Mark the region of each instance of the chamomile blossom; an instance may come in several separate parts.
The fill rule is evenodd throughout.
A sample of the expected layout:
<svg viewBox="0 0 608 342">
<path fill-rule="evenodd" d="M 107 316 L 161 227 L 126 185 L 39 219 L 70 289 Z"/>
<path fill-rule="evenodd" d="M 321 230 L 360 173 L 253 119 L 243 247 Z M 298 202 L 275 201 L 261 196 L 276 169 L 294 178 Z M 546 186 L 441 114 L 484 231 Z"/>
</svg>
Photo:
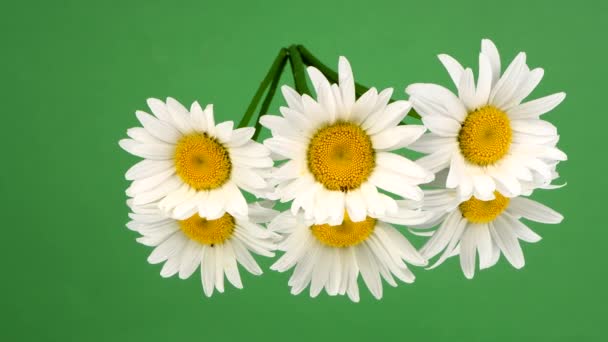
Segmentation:
<svg viewBox="0 0 608 342">
<path fill-rule="evenodd" d="M 472 196 L 482 200 L 493 200 L 495 190 L 508 197 L 521 195 L 523 182 L 535 182 L 546 183 L 551 177 L 551 170 L 556 163 L 568 157 L 556 147 L 559 138 L 556 127 L 540 117 L 561 103 L 566 94 L 562 92 L 522 103 L 541 81 L 544 71 L 540 68 L 530 70 L 526 62 L 526 54 L 521 51 L 501 75 L 501 63 L 498 51 L 490 40 L 483 39 L 479 59 L 479 73 L 476 84 L 472 69 L 463 67 L 452 57 L 443 54 L 438 56 L 458 89 L 457 95 L 442 86 L 434 84 L 413 84 L 406 88 L 413 106 L 421 116 L 424 124 L 430 131 L 409 147 L 414 150 L 429 154 L 416 162 L 434 172 L 449 168 L 449 173 L 444 186 L 457 190 L 460 197 L 466 199 Z"/>
<path fill-rule="evenodd" d="M 136 115 L 143 127 L 130 128 L 127 132 L 130 138 L 121 140 L 119 145 L 128 152 L 144 159 L 135 165 L 126 172 L 126 178 L 133 181 L 126 194 L 133 198 L 134 205 L 143 205 L 158 201 L 158 205 L 167 215 L 177 219 L 184 219 L 196 214 L 211 220 L 217 219 L 228 213 L 232 215 L 247 216 L 248 206 L 241 189 L 262 197 L 267 189 L 266 174 L 273 164 L 269 150 L 261 144 L 250 139 L 256 130 L 250 127 L 234 129 L 232 120 L 215 124 L 212 104 L 203 109 L 195 101 L 189 110 L 172 98 L 167 98 L 166 103 L 157 99 L 149 99 L 148 104 L 155 116 L 137 110 Z"/>
<path fill-rule="evenodd" d="M 178 220 L 166 217 L 156 203 L 141 205 L 133 205 L 133 200 L 128 200 L 132 211 L 130 215 L 131 221 L 127 224 L 128 228 L 141 234 L 137 241 L 147 246 L 155 247 L 147 259 L 150 264 L 164 263 L 160 273 L 162 277 L 170 277 L 176 274 L 182 279 L 187 279 L 199 268 L 202 283 L 205 295 L 209 297 L 215 291 L 224 292 L 224 276 L 235 287 L 241 289 L 243 286 L 237 264 L 255 276 L 263 273 L 251 254 L 253 253 L 268 257 L 274 257 L 275 243 L 278 235 L 263 228 L 261 224 L 269 221 L 276 215 L 275 211 L 257 203 L 249 204 L 248 217 L 233 216 L 227 213 L 219 218 L 213 220 L 202 218 L 196 213 L 186 219 Z"/>
<path fill-rule="evenodd" d="M 269 224 L 268 229 L 283 236 L 283 240 L 276 247 L 285 252 L 270 268 L 282 272 L 295 268 L 288 284 L 292 294 L 297 295 L 310 286 L 310 296 L 315 297 L 324 289 L 331 296 L 346 294 L 354 302 L 359 302 L 359 291 L 357 281 L 360 273 L 367 287 L 375 298 L 380 299 L 383 293 L 382 278 L 391 286 L 398 286 L 394 278 L 407 283 L 412 283 L 415 277 L 405 262 L 418 266 L 425 266 L 427 262 L 404 236 L 390 224 L 407 225 L 425 222 L 430 219 L 429 213 L 414 208 L 404 201 L 398 201 L 398 207 L 391 216 L 368 217 L 356 223 L 351 220 L 348 213 L 344 213 L 344 219 L 339 225 L 315 224 L 313 220 L 306 219 L 302 212 L 295 215 L 288 211 L 281 213 Z"/>
<path fill-rule="evenodd" d="M 423 201 L 423 209 L 432 213 L 428 221 L 421 225 L 417 225 L 414 229 L 426 229 L 438 226 L 434 231 L 420 230 L 422 235 L 433 234 L 420 251 L 424 257 L 430 259 L 441 253 L 441 257 L 429 268 L 434 268 L 440 265 L 449 257 L 459 255 L 461 268 L 465 276 L 470 279 L 474 276 L 478 256 L 480 269 L 486 269 L 496 264 L 501 254 L 517 269 L 521 268 L 526 264 L 519 240 L 532 243 L 537 242 L 542 238 L 529 228 L 525 223 L 521 222 L 522 218 L 538 222 L 550 224 L 556 224 L 562 222 L 563 216 L 552 209 L 538 202 L 522 196 L 510 198 L 496 192 L 493 200 L 485 201 L 472 197 L 463 202 L 455 189 L 437 189 L 435 190 L 425 190 L 425 197 Z"/>
<path fill-rule="evenodd" d="M 406 158 L 391 151 L 410 145 L 424 133 L 425 127 L 418 125 L 399 125 L 410 110 L 410 103 L 406 101 L 389 102 L 392 94 L 392 88 L 379 92 L 373 87 L 359 98 L 355 99 L 355 85 L 350 63 L 343 56 L 339 60 L 339 84 L 331 84 L 321 72 L 312 66 L 307 70 L 317 95 L 316 100 L 307 95 L 301 95 L 286 85 L 281 88 L 288 106 L 280 108 L 282 116 L 264 115 L 260 122 L 272 131 L 272 137 L 263 142 L 274 154 L 275 160 L 285 160 L 272 175 L 278 184 L 273 198 L 286 202 L 293 200 L 291 207 L 294 214 L 303 209 L 305 217 L 319 223 L 341 224 L 345 211 L 353 222 L 361 222 L 369 215 L 386 215 L 388 208 L 395 207 L 394 199 L 377 190 L 381 189 L 407 199 L 421 199 L 423 194 L 418 185 L 432 180 L 433 174 Z"/>
</svg>

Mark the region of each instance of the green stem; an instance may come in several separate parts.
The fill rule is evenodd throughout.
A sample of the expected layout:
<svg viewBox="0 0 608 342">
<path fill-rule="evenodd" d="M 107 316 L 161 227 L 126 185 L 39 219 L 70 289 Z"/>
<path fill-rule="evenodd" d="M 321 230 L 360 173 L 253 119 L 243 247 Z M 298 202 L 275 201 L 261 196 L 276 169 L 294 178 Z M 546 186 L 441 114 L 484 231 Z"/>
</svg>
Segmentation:
<svg viewBox="0 0 608 342">
<path fill-rule="evenodd" d="M 259 86 L 250 103 L 241 121 L 239 122 L 238 127 L 239 128 L 247 126 L 254 112 L 258 105 L 261 98 L 268 86 L 275 76 L 281 65 L 284 65 L 288 52 L 286 48 L 282 48 L 277 56 L 274 61 L 271 67 L 263 80 Z"/>
<path fill-rule="evenodd" d="M 300 53 L 303 60 L 306 65 L 313 66 L 315 67 L 328 78 L 329 82 L 338 83 L 339 81 L 338 73 L 333 70 L 324 64 L 311 53 L 302 45 L 298 45 L 297 48 Z M 358 98 L 370 89 L 367 87 L 358 83 L 355 83 L 355 93 Z M 420 119 L 420 115 L 413 109 L 411 109 L 408 116 Z M 391 98 L 389 102 L 394 102 L 398 100 Z"/>
<path fill-rule="evenodd" d="M 266 114 L 269 108 L 273 98 L 275 94 L 285 66 L 287 62 L 287 58 L 283 58 L 280 63 L 279 67 L 273 78 L 265 98 L 261 105 L 257 120 L 255 126 L 255 132 L 253 136 L 252 135 L 252 140 L 256 141 L 258 136 L 261 132 L 262 128 L 260 121 L 261 116 Z"/>
<path fill-rule="evenodd" d="M 296 45 L 291 45 L 289 48 L 289 58 L 292 70 L 296 91 L 301 94 L 306 94 L 310 95 L 310 92 L 308 88 L 305 73 L 305 65 L 303 61 L 302 56 Z"/>
</svg>

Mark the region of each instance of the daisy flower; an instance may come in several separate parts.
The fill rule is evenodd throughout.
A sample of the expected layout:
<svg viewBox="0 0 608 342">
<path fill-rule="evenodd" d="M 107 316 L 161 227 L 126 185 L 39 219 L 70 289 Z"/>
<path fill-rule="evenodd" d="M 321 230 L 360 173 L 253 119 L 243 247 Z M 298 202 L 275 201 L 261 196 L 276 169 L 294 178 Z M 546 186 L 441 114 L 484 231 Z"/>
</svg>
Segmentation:
<svg viewBox="0 0 608 342">
<path fill-rule="evenodd" d="M 519 240 L 533 243 L 538 241 L 542 238 L 519 220 L 523 218 L 537 222 L 552 224 L 560 223 L 564 219 L 562 215 L 542 204 L 522 196 L 510 198 L 495 191 L 493 200 L 483 201 L 474 197 L 462 202 L 456 190 L 452 189 L 425 190 L 423 209 L 432 212 L 433 216 L 425 223 L 414 228 L 429 228 L 440 224 L 420 251 L 423 256 L 429 259 L 444 251 L 431 269 L 438 266 L 451 256 L 460 255 L 460 262 L 463 273 L 469 279 L 473 278 L 476 266 L 476 259 L 479 254 L 479 268 L 484 269 L 495 265 L 502 253 L 505 257 L 515 268 L 520 269 L 526 264 Z"/>
<path fill-rule="evenodd" d="M 339 84 L 331 84 L 320 71 L 313 67 L 307 69 L 317 96 L 316 100 L 307 95 L 300 95 L 288 86 L 282 86 L 282 92 L 288 106 L 280 108 L 282 116 L 266 115 L 261 118 L 261 124 L 271 130 L 273 137 L 263 142 L 273 152 L 275 160 L 286 160 L 272 175 L 278 184 L 273 198 L 286 202 L 293 200 L 291 208 L 294 215 L 301 207 L 307 219 L 314 219 L 316 223 L 330 223 L 336 225 L 342 222 L 346 210 L 351 220 L 355 222 L 365 221 L 367 215 L 385 215 L 388 207 L 395 207 L 393 199 L 377 190 L 381 189 L 408 199 L 421 199 L 423 194 L 418 185 L 430 181 L 434 175 L 403 156 L 389 152 L 409 145 L 424 133 L 425 127 L 418 125 L 399 125 L 410 109 L 410 103 L 406 101 L 396 101 L 389 104 L 393 89 L 387 89 L 379 93 L 374 87 L 356 100 L 354 80 L 350 65 L 346 58 L 339 57 Z"/>
<path fill-rule="evenodd" d="M 273 165 L 269 149 L 250 139 L 256 130 L 250 127 L 234 129 L 233 121 L 226 121 L 216 125 L 211 104 L 204 109 L 195 101 L 189 111 L 173 98 L 167 98 L 166 103 L 156 99 L 148 99 L 148 104 L 154 115 L 137 110 L 136 115 L 143 127 L 130 128 L 127 133 L 130 138 L 119 141 L 120 146 L 128 152 L 144 159 L 135 165 L 126 172 L 126 178 L 134 181 L 125 193 L 133 199 L 133 205 L 143 205 L 157 201 L 160 208 L 168 215 L 176 219 L 186 219 L 196 213 L 200 216 L 212 220 L 220 218 L 227 212 L 232 215 L 247 216 L 247 203 L 240 189 L 262 196 L 268 185 L 265 179 L 266 173 Z"/>
<path fill-rule="evenodd" d="M 380 300 L 383 291 L 381 277 L 391 286 L 398 286 L 393 276 L 406 283 L 412 283 L 415 277 L 404 262 L 423 267 L 427 262 L 404 236 L 390 224 L 418 224 L 429 220 L 429 213 L 418 210 L 412 210 L 405 201 L 399 201 L 399 207 L 392 216 L 368 217 L 359 222 L 354 222 L 350 219 L 349 214 L 345 212 L 343 222 L 338 225 L 316 224 L 311 220 L 307 220 L 301 212 L 295 215 L 288 211 L 281 213 L 267 226 L 269 230 L 280 234 L 284 237 L 277 247 L 285 252 L 270 269 L 283 272 L 295 267 L 289 282 L 292 294 L 296 295 L 300 293 L 310 284 L 310 297 L 316 297 L 323 288 L 331 296 L 347 294 L 353 302 L 359 302 L 359 292 L 357 282 L 359 274 L 374 297 Z"/>
<path fill-rule="evenodd" d="M 408 86 L 406 90 L 414 107 L 421 116 L 423 122 L 430 132 L 409 147 L 414 150 L 429 154 L 416 162 L 434 172 L 449 168 L 445 187 L 458 190 L 460 197 L 466 199 L 473 195 L 478 199 L 492 200 L 496 190 L 509 198 L 522 194 L 522 182 L 540 181 L 545 182 L 551 178 L 551 169 L 557 162 L 566 160 L 566 155 L 556 147 L 559 136 L 556 127 L 539 117 L 554 108 L 564 100 L 566 94 L 562 92 L 522 103 L 525 98 L 536 88 L 543 76 L 543 68 L 530 70 L 526 63 L 526 55 L 521 51 L 501 76 L 501 63 L 497 49 L 491 40 L 482 40 L 481 52 L 479 56 L 479 73 L 476 85 L 471 68 L 464 68 L 454 59 L 447 55 L 438 55 L 458 89 L 458 95 L 437 84 L 415 84 Z"/>
<path fill-rule="evenodd" d="M 138 206 L 133 204 L 133 200 L 128 200 L 132 211 L 129 215 L 131 220 L 126 227 L 142 235 L 136 241 L 147 246 L 155 247 L 147 261 L 152 264 L 164 263 L 160 273 L 162 277 L 170 277 L 176 274 L 182 279 L 187 279 L 200 267 L 201 279 L 205 295 L 210 297 L 215 289 L 220 293 L 224 292 L 224 276 L 235 287 L 240 289 L 243 287 L 238 268 L 237 262 L 246 270 L 255 275 L 261 275 L 262 271 L 250 253 L 273 257 L 277 235 L 263 228 L 260 224 L 265 223 L 276 216 L 276 212 L 257 203 L 249 204 L 249 217 L 233 216 L 227 213 L 217 219 L 211 220 L 203 218 L 196 214 L 182 220 L 167 218 L 155 203 Z"/>
</svg>

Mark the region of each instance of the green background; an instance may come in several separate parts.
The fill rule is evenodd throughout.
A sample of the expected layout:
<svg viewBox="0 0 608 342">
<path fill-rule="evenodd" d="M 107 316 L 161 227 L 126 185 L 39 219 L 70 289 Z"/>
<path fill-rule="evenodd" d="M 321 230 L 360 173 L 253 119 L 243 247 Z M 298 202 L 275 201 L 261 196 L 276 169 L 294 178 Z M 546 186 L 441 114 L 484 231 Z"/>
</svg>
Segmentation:
<svg viewBox="0 0 608 342">
<path fill-rule="evenodd" d="M 22 1 L 3 4 L 0 14 L 0 83 L 3 107 L 1 143 L 3 153 L 0 183 L 2 219 L 2 259 L 0 341 L 258 341 L 387 340 L 466 341 L 601 341 L 606 330 L 606 257 L 604 252 L 608 233 L 605 222 L 606 160 L 606 41 L 608 4 L 598 1 L 369 1 L 360 4 L 353 1 L 109 1 Z M 238 120 L 279 48 L 301 42 L 328 64 L 336 66 L 339 54 L 349 57 L 359 81 L 379 87 L 396 87 L 396 97 L 405 98 L 404 87 L 413 82 L 451 83 L 435 55 L 445 51 L 476 68 L 481 37 L 493 38 L 505 61 L 526 50 L 530 66 L 544 66 L 545 77 L 535 96 L 566 90 L 567 100 L 546 118 L 557 126 L 562 137 L 559 145 L 570 157 L 558 167 L 567 186 L 557 191 L 536 192 L 534 197 L 563 213 L 566 220 L 557 226 L 530 224 L 544 239 L 537 244 L 524 244 L 527 266 L 516 271 L 502 258 L 497 267 L 477 273 L 474 281 L 465 280 L 454 257 L 434 272 L 416 269 L 417 283 L 393 288 L 386 286 L 384 298 L 377 302 L 363 287 L 361 303 L 354 304 L 343 297 L 290 296 L 287 283 L 290 274 L 267 271 L 263 277 L 244 276 L 245 290 L 228 289 L 226 294 L 204 298 L 198 274 L 186 281 L 159 277 L 160 266 L 145 263 L 150 249 L 135 242 L 136 234 L 123 227 L 127 220 L 124 173 L 137 159 L 119 149 L 117 142 L 136 121 L 133 111 L 146 108 L 145 98 L 172 96 L 188 104 L 195 100 L 214 104 L 220 120 Z M 275 114 L 282 100 L 277 96 L 271 109 Z M 265 269 L 271 261 L 260 260 Z"/>
</svg>

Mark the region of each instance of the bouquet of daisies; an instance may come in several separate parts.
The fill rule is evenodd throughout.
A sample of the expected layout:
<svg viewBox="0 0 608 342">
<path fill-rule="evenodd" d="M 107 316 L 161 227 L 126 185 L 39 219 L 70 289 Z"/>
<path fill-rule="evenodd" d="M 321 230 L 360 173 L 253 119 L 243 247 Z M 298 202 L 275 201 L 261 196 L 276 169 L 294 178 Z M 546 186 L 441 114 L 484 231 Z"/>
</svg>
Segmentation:
<svg viewBox="0 0 608 342">
<path fill-rule="evenodd" d="M 556 146 L 559 139 L 556 128 L 540 117 L 560 104 L 566 94 L 559 93 L 532 100 L 525 100 L 543 78 L 543 68 L 529 69 L 523 51 L 502 71 L 499 52 L 490 40 L 482 41 L 476 80 L 472 68 L 466 68 L 449 55 L 438 55 L 451 78 L 456 91 L 431 83 L 415 83 L 404 88 L 409 100 L 392 100 L 393 89 L 368 88 L 355 82 L 349 60 L 340 56 L 337 73 L 322 63 L 302 45 L 281 49 L 238 126 L 232 121 L 216 123 L 212 105 L 202 106 L 196 101 L 188 109 L 173 98 L 148 100 L 149 112 L 135 112 L 142 127 L 130 128 L 119 146 L 142 160 L 126 171 L 126 178 L 132 182 L 126 191 L 131 220 L 126 226 L 141 235 L 136 241 L 154 248 L 147 261 L 163 264 L 160 276 L 188 278 L 199 268 L 205 295 L 224 291 L 224 278 L 235 287 L 242 288 L 239 267 L 255 275 L 263 274 L 253 255 L 274 257 L 277 250 L 282 253 L 270 268 L 281 273 L 293 269 L 288 285 L 294 295 L 308 289 L 314 298 L 324 289 L 330 295 L 347 295 L 352 301 L 359 302 L 358 275 L 375 298 L 382 298 L 382 279 L 391 286 L 415 281 L 411 266 L 435 268 L 451 256 L 458 256 L 465 277 L 473 278 L 476 268 L 485 269 L 497 264 L 501 254 L 517 269 L 525 263 L 519 240 L 536 243 L 541 238 L 522 222 L 521 218 L 544 223 L 559 223 L 564 217 L 546 206 L 528 198 L 535 189 L 555 189 L 556 165 L 567 158 Z M 277 115 L 267 113 L 288 61 L 291 66 L 295 87 L 280 86 L 285 103 Z M 407 240 L 404 232 L 429 237 L 419 249 Z M 423 155 L 415 160 L 403 157 L 404 148 Z M 270 130 L 270 138 L 257 142 L 261 129 Z M 421 121 L 421 126 L 403 122 L 408 115 Z M 247 127 L 259 107 L 255 127 Z"/>
</svg>

